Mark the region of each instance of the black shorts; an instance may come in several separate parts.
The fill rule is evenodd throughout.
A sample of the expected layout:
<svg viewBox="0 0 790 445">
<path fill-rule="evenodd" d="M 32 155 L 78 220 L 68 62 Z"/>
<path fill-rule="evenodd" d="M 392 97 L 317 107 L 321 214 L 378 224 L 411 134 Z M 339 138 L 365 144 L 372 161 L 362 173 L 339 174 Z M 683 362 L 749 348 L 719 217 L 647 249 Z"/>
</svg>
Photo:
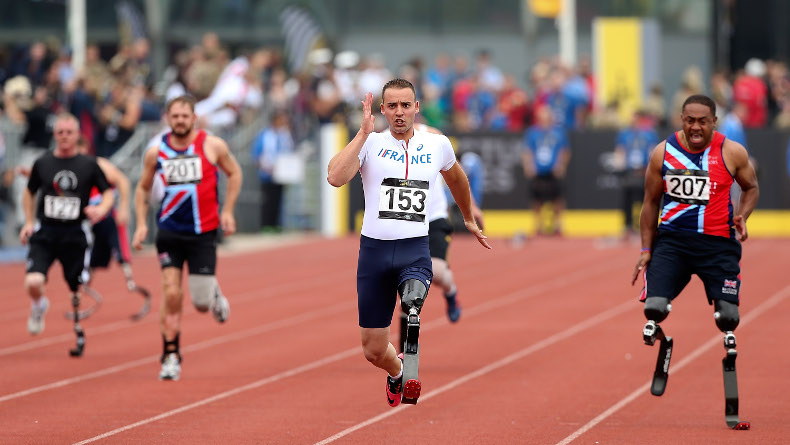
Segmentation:
<svg viewBox="0 0 790 445">
<path fill-rule="evenodd" d="M 124 263 L 120 250 L 118 229 L 113 216 L 109 216 L 92 226 L 92 230 L 94 239 L 91 250 L 90 265 L 91 268 L 108 268 L 111 258 L 115 258 L 120 263 Z"/>
<path fill-rule="evenodd" d="M 562 189 L 560 180 L 552 174 L 542 174 L 544 175 L 539 175 L 532 179 L 531 184 L 531 188 L 533 199 L 542 202 L 552 201 L 561 197 L 562 193 Z"/>
<path fill-rule="evenodd" d="M 357 276 L 358 309 L 359 313 L 359 326 L 365 328 L 384 328 L 390 326 L 395 306 L 398 286 L 408 279 L 419 279 L 429 288 L 433 277 L 428 242 L 428 236 L 395 240 L 378 240 L 362 235 L 360 242 Z"/>
<path fill-rule="evenodd" d="M 42 226 L 30 237 L 26 273 L 37 272 L 47 275 L 48 271 L 55 259 L 61 263 L 64 277 L 71 291 L 77 291 L 80 284 L 88 280 L 87 263 L 90 253 L 86 229 L 79 225 L 61 227 L 57 226 Z"/>
<path fill-rule="evenodd" d="M 452 226 L 447 218 L 440 218 L 429 223 L 429 244 L 430 256 L 433 258 L 438 258 L 446 261 L 449 245 L 453 231 L 453 227 Z"/>
<path fill-rule="evenodd" d="M 645 277 L 645 297 L 659 296 L 673 299 L 678 296 L 690 280 L 692 274 L 698 275 L 704 285 L 708 301 L 721 300 L 739 304 L 741 244 L 737 240 L 711 235 L 670 231 L 660 231 L 654 244 L 651 259 L 647 267 Z"/>
<path fill-rule="evenodd" d="M 209 275 L 215 275 L 216 263 L 217 231 L 215 230 L 201 234 L 183 234 L 159 229 L 156 238 L 156 246 L 159 257 L 160 265 L 162 269 L 170 267 L 181 269 L 186 260 L 190 274 Z"/>
</svg>

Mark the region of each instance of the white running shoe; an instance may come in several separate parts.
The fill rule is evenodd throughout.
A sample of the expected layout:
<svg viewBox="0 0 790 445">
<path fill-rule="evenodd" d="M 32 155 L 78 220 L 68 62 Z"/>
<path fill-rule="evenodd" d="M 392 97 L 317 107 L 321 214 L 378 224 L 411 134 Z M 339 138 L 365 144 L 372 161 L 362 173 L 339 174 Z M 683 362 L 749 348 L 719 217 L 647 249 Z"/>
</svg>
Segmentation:
<svg viewBox="0 0 790 445">
<path fill-rule="evenodd" d="M 162 363 L 162 365 L 159 377 L 160 380 L 171 380 L 175 381 L 179 380 L 181 369 L 180 361 L 177 353 L 168 353 L 165 359 Z"/>
<path fill-rule="evenodd" d="M 37 303 L 35 300 L 31 302 L 31 311 L 27 323 L 28 332 L 32 335 L 38 335 L 44 330 L 45 324 L 44 318 L 49 306 L 49 302 L 47 296 L 41 296 Z"/>
<path fill-rule="evenodd" d="M 211 310 L 212 314 L 216 320 L 220 323 L 224 323 L 228 319 L 230 311 L 229 303 L 226 297 L 218 293 L 217 293 L 215 298 L 212 304 Z"/>
</svg>

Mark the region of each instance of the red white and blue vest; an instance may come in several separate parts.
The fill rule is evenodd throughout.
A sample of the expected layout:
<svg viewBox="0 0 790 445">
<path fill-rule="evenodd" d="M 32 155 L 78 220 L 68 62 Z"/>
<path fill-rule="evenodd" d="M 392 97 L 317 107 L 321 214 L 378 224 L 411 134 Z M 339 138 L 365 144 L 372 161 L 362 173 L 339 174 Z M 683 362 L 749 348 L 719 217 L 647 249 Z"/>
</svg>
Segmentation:
<svg viewBox="0 0 790 445">
<path fill-rule="evenodd" d="M 204 145 L 207 135 L 204 130 L 200 130 L 192 143 L 187 148 L 176 148 L 171 145 L 170 138 L 171 132 L 163 135 L 160 143 L 156 168 L 156 174 L 160 176 L 165 186 L 165 192 L 157 215 L 158 227 L 165 230 L 181 233 L 200 234 L 216 229 L 219 224 L 218 205 L 218 176 L 217 167 L 209 161 L 204 152 Z"/>
<path fill-rule="evenodd" d="M 733 226 L 733 208 L 730 196 L 730 188 L 735 180 L 725 165 L 722 149 L 725 138 L 721 133 L 714 132 L 711 143 L 705 150 L 695 153 L 688 151 L 680 142 L 676 133 L 667 138 L 662 171 L 664 185 L 663 206 L 658 230 L 667 231 L 685 231 L 731 238 L 735 237 Z"/>
</svg>

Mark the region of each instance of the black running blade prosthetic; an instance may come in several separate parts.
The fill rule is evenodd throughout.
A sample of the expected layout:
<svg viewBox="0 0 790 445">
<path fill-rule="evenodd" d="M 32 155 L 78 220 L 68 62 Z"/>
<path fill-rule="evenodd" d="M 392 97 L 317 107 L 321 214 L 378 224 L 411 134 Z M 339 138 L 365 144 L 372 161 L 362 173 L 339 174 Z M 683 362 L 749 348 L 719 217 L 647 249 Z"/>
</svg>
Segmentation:
<svg viewBox="0 0 790 445">
<path fill-rule="evenodd" d="M 81 357 L 84 351 L 85 339 L 84 333 L 78 326 L 75 330 L 77 338 L 76 339 L 76 344 L 75 348 L 69 350 L 70 357 Z"/>
<path fill-rule="evenodd" d="M 728 426 L 735 430 L 746 430 L 750 429 L 750 423 L 745 421 L 740 421 L 738 413 L 739 409 L 739 401 L 737 379 L 737 375 L 735 363 L 738 354 L 733 349 L 728 352 L 726 357 L 722 359 L 724 387 L 725 395 L 725 420 Z"/>
<path fill-rule="evenodd" d="M 141 295 L 144 299 L 143 304 L 138 312 L 131 315 L 132 321 L 139 321 L 147 315 L 150 310 L 151 302 L 151 298 L 150 294 L 147 289 L 137 286 L 133 286 L 130 290 Z"/>
<path fill-rule="evenodd" d="M 87 295 L 93 300 L 93 304 L 89 307 L 83 310 L 78 311 L 78 321 L 86 319 L 94 313 L 101 307 L 103 300 L 102 296 L 94 289 L 83 284 L 82 290 L 83 295 Z M 63 313 L 67 320 L 74 320 L 74 315 L 73 311 L 67 311 Z"/>
<path fill-rule="evenodd" d="M 668 379 L 668 373 L 673 346 L 673 337 L 666 337 L 661 339 L 659 346 L 659 350 L 655 369 L 651 387 L 651 394 L 657 396 L 661 396 L 665 391 Z"/>
<path fill-rule="evenodd" d="M 416 404 L 420 394 L 421 386 L 418 376 L 419 360 L 419 347 L 418 343 L 420 323 L 419 316 L 415 313 L 408 314 L 406 340 L 404 347 L 403 378 L 404 385 L 402 397 L 402 403 L 407 404 Z"/>
</svg>

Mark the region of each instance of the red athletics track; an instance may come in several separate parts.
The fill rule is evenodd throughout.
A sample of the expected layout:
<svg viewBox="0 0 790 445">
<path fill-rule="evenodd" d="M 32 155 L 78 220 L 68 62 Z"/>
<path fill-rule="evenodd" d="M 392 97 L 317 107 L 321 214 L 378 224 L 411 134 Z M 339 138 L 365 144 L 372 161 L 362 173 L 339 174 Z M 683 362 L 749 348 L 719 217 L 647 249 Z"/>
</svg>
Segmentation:
<svg viewBox="0 0 790 445">
<path fill-rule="evenodd" d="M 650 395 L 647 388 L 658 351 L 641 343 L 644 316 L 628 279 L 638 252 L 634 246 L 599 247 L 595 240 L 537 239 L 517 250 L 504 240 L 493 240 L 494 251 L 485 251 L 469 236 L 458 236 L 451 247 L 451 262 L 459 284 L 463 315 L 457 326 L 447 323 L 441 296 L 433 293 L 424 308 L 421 341 L 422 394 L 418 406 L 387 407 L 384 394 L 384 372 L 371 367 L 360 354 L 355 301 L 355 274 L 358 239 L 310 240 L 296 245 L 236 254 L 220 253 L 219 278 L 232 306 L 230 322 L 218 326 L 210 316 L 197 313 L 186 300 L 182 339 L 184 367 L 180 382 L 158 382 L 160 343 L 155 311 L 138 324 L 128 318 L 140 305 L 139 297 L 126 294 L 119 269 L 97 274 L 95 285 L 105 296 L 104 306 L 84 323 L 87 337 L 85 355 L 77 360 L 67 356 L 75 338 L 62 314 L 69 307 L 58 266 L 50 272 L 50 310 L 45 331 L 40 337 L 29 337 L 25 325 L 29 305 L 22 288 L 23 265 L 0 265 L 4 307 L 0 345 L 0 444 L 136 443 L 349 444 L 409 443 L 456 444 L 671 444 L 788 443 L 790 414 L 786 322 L 790 304 L 790 240 L 753 239 L 744 244 L 742 324 L 737 331 L 741 418 L 753 422 L 751 431 L 731 431 L 725 426 L 721 362 L 725 350 L 696 277 L 675 304 L 671 317 L 661 326 L 676 339 L 667 391 L 661 399 Z M 135 258 L 136 280 L 155 291 L 155 309 L 159 302 L 158 269 L 152 254 Z"/>
</svg>

